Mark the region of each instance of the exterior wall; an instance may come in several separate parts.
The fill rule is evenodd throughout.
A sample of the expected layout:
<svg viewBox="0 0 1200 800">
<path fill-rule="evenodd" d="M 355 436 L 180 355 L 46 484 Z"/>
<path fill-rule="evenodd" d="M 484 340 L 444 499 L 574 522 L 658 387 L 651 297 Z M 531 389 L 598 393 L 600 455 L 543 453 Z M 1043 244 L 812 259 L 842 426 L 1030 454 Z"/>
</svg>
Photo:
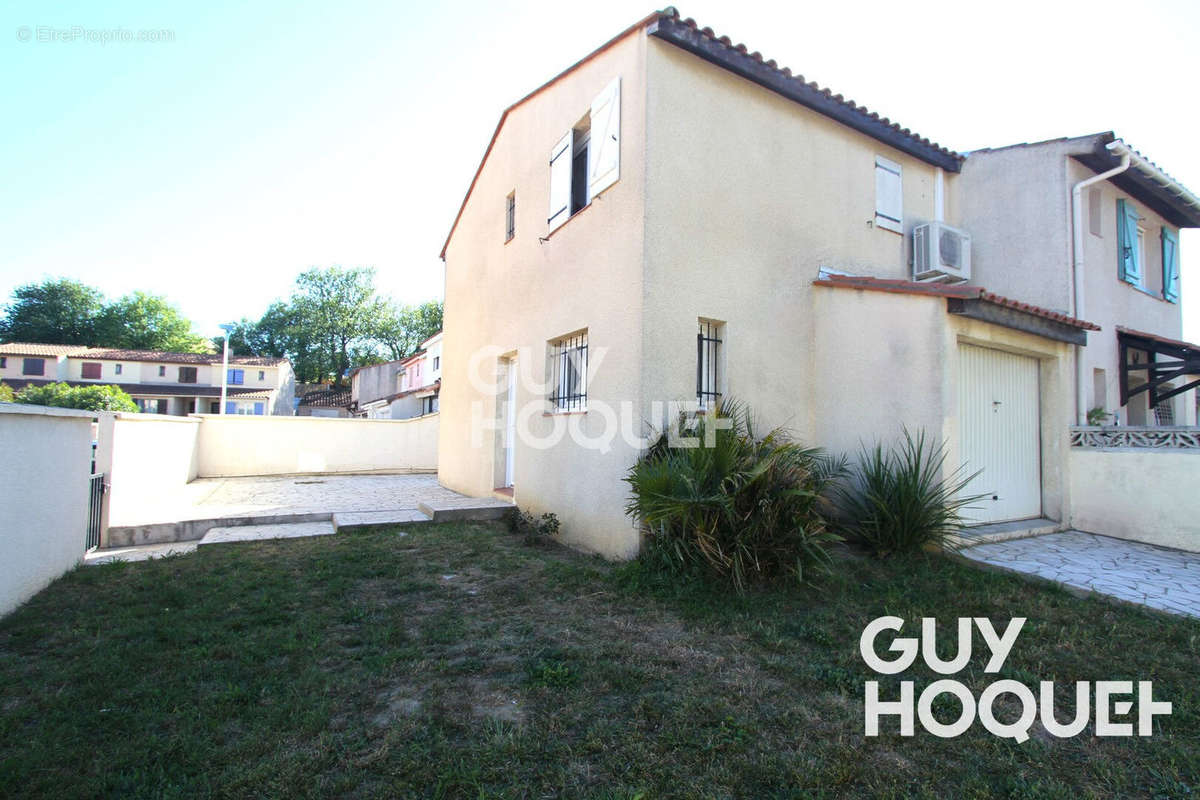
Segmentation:
<svg viewBox="0 0 1200 800">
<path fill-rule="evenodd" d="M 201 415 L 189 418 L 199 423 L 197 446 L 197 477 L 220 477 L 325 473 L 423 471 L 435 471 L 437 467 L 439 418 L 436 414 L 413 420 L 345 420 L 315 417 L 246 417 Z"/>
<path fill-rule="evenodd" d="M 0 615 L 7 614 L 80 561 L 84 553 L 87 517 L 93 413 L 82 411 L 0 403 L 0 439 L 5 457 L 0 461 L 0 507 L 4 508 L 0 551 Z"/>
<path fill-rule="evenodd" d="M 580 547 L 615 557 L 634 555 L 638 545 L 637 532 L 623 512 L 625 493 L 621 477 L 638 456 L 636 448 L 618 438 L 607 452 L 578 446 L 568 436 L 552 442 L 553 431 L 568 421 L 563 415 L 544 416 L 547 342 L 587 328 L 592 380 L 588 390 L 588 411 L 568 418 L 584 437 L 600 438 L 609 425 L 601 406 L 617 410 L 624 400 L 640 406 L 641 331 L 644 206 L 645 86 L 646 36 L 633 32 L 507 114 L 447 248 L 441 415 L 448 422 L 441 433 L 439 478 L 447 487 L 473 496 L 488 496 L 503 479 L 503 431 L 497 428 L 502 405 L 494 388 L 507 367 L 502 357 L 516 354 L 521 378 L 517 399 L 525 435 L 515 445 L 515 501 L 532 512 L 556 512 L 563 524 L 563 539 Z M 621 80 L 620 179 L 553 233 L 548 232 L 549 160 L 553 146 L 588 112 L 594 98 L 618 75 Z M 505 243 L 505 200 L 516 191 L 516 235 Z"/>
<path fill-rule="evenodd" d="M 352 397 L 361 406 L 379 399 L 395 394 L 399 389 L 398 377 L 401 361 L 390 361 L 383 363 L 359 368 L 355 373 L 352 379 Z"/>
<path fill-rule="evenodd" d="M 923 428 L 932 440 L 945 442 L 947 473 L 962 464 L 958 384 L 958 348 L 964 344 L 983 346 L 1039 359 L 1042 490 L 1042 515 L 1060 522 L 1068 517 L 1066 442 L 1073 409 L 1073 354 L 1070 345 L 947 313 L 945 298 L 816 287 L 812 314 L 817 321 L 812 374 L 836 378 L 814 381 L 810 389 L 816 422 L 808 442 L 854 457 L 862 444 L 893 443 L 900 439 L 904 425 L 914 432 Z M 852 332 L 854 343 L 847 342 L 847 332 Z"/>
<path fill-rule="evenodd" d="M 106 515 L 109 524 L 120 525 L 155 517 L 152 509 L 161 504 L 169 504 L 172 495 L 187 483 L 197 477 L 200 418 L 121 413 L 101 417 L 96 470 L 107 475 L 106 482 L 110 488 L 106 501 Z"/>
<path fill-rule="evenodd" d="M 1058 141 L 971 153 L 964 164 L 961 189 L 964 227 L 972 236 L 972 283 L 1002 295 L 1066 313 L 1074 313 L 1071 190 L 1076 183 L 1096 174 L 1069 155 L 1082 149 L 1081 140 Z M 1166 223 L 1161 216 L 1116 187 L 1110 180 L 1085 189 L 1082 197 L 1084 253 L 1084 304 L 1080 316 L 1101 326 L 1101 332 L 1090 332 L 1083 354 L 1087 408 L 1119 409 L 1119 361 L 1115 327 L 1119 325 L 1175 339 L 1182 338 L 1181 305 L 1161 299 L 1161 254 L 1159 232 Z M 1138 207 L 1146 233 L 1145 292 L 1119 278 L 1117 247 L 1117 199 L 1125 199 Z M 1127 409 L 1121 412 L 1121 424 L 1154 424 L 1147 420 L 1144 395 L 1132 401 L 1133 419 Z M 1100 192 L 1100 235 L 1091 233 L 1089 192 Z M 1188 413 L 1195 403 L 1190 392 L 1175 398 L 1176 420 L 1190 420 Z M 1095 369 L 1104 369 L 1103 397 L 1095 391 Z"/>
<path fill-rule="evenodd" d="M 725 392 L 748 403 L 767 426 L 788 425 L 804 440 L 812 440 L 820 421 L 806 388 L 830 378 L 813 373 L 814 323 L 812 282 L 822 267 L 885 278 L 910 278 L 908 234 L 914 225 L 934 218 L 935 168 L 654 38 L 649 41 L 645 304 L 641 372 L 646 401 L 695 398 L 697 319 L 703 317 L 725 323 Z M 875 159 L 878 154 L 903 167 L 904 236 L 875 226 Z M 956 175 L 945 174 L 945 220 L 957 225 Z"/>
<path fill-rule="evenodd" d="M 67 379 L 66 357 L 44 356 L 29 356 L 9 354 L 1 354 L 5 360 L 5 366 L 0 368 L 0 381 L 27 380 L 31 379 L 38 380 L 55 381 Z M 41 358 L 44 362 L 44 374 L 40 376 L 23 375 L 23 363 L 25 358 Z"/>
<path fill-rule="evenodd" d="M 442 342 L 443 336 L 439 334 L 425 342 L 426 359 L 427 365 L 425 372 L 425 380 L 426 384 L 432 384 L 441 379 L 441 370 Z"/>
<path fill-rule="evenodd" d="M 1099 449 L 1070 448 L 1072 509 L 1071 524 L 1075 529 L 1200 553 L 1200 515 L 1196 514 L 1195 491 L 1200 482 L 1200 453 L 1128 448 Z"/>
</svg>

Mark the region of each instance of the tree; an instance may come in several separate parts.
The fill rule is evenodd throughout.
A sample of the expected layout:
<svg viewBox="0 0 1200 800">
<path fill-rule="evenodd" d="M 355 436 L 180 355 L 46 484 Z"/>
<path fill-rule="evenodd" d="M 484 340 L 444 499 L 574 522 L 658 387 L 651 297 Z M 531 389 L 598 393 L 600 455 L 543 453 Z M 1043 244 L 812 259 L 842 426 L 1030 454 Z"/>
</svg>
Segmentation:
<svg viewBox="0 0 1200 800">
<path fill-rule="evenodd" d="M 171 351 L 176 352 L 208 352 L 209 342 L 192 332 L 191 322 L 163 297 L 136 291 L 105 306 L 96 324 L 98 339 L 106 346 L 115 348 Z"/>
<path fill-rule="evenodd" d="M 139 411 L 138 406 L 129 395 L 117 386 L 103 385 L 71 386 L 65 382 L 27 386 L 16 394 L 15 401 L 21 403 L 99 411 Z"/>
<path fill-rule="evenodd" d="M 328 376 L 334 383 L 341 384 L 352 363 L 351 353 L 355 345 L 373 339 L 388 311 L 388 303 L 377 297 L 374 282 L 375 270 L 370 268 L 344 268 L 336 266 L 325 269 L 313 268 L 297 277 L 297 287 L 291 298 L 288 319 L 294 345 L 302 343 L 305 347 L 295 353 L 303 368 L 303 379 Z"/>
<path fill-rule="evenodd" d="M 418 305 L 397 307 L 389 303 L 388 314 L 381 319 L 374 337 L 388 350 L 392 359 L 397 360 L 405 358 L 414 353 L 420 344 L 442 328 L 443 306 L 442 301 L 429 301 Z"/>
<path fill-rule="evenodd" d="M 40 283 L 20 286 L 13 291 L 13 301 L 6 306 L 4 319 L 0 321 L 0 341 L 15 341 L 73 345 L 98 345 L 96 323 L 103 310 L 103 296 L 99 290 L 77 281 L 64 279 L 46 279 Z"/>
</svg>

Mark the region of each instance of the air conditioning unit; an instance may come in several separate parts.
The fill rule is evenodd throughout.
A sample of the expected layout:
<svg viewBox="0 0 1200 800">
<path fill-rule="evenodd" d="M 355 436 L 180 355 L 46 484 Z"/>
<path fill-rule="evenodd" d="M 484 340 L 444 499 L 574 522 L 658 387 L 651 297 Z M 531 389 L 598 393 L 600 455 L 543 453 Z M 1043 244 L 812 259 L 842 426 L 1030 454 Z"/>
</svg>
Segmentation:
<svg viewBox="0 0 1200 800">
<path fill-rule="evenodd" d="M 931 222 L 914 227 L 912 236 L 913 252 L 913 280 L 918 281 L 966 281 L 971 279 L 970 237 L 967 233 L 940 222 Z"/>
</svg>

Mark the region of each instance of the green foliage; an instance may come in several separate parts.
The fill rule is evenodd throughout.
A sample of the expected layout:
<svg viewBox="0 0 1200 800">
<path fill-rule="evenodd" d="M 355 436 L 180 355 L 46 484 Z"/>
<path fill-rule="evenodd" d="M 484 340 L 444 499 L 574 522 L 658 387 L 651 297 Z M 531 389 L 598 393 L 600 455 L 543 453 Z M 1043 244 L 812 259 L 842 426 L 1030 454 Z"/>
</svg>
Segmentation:
<svg viewBox="0 0 1200 800">
<path fill-rule="evenodd" d="M 74 280 L 64 279 L 48 279 L 39 284 L 29 284 L 18 287 L 12 293 L 13 301 L 6 306 L 4 319 L 0 321 L 0 340 L 75 345 L 93 345 L 97 343 L 95 326 L 103 308 L 103 296 L 99 290 Z"/>
<path fill-rule="evenodd" d="M 192 332 L 191 322 L 164 298 L 138 291 L 107 304 L 99 290 L 76 281 L 64 279 L 49 279 L 41 283 L 21 286 L 13 291 L 13 301 L 5 307 L 5 317 L 0 322 L 0 340 L 135 349 L 164 350 L 179 352 L 207 352 L 209 343 Z"/>
<path fill-rule="evenodd" d="M 138 407 L 131 397 L 117 386 L 107 385 L 72 386 L 63 382 L 39 385 L 29 385 L 16 394 L 15 402 L 21 403 L 98 411 L 139 411 Z"/>
<path fill-rule="evenodd" d="M 870 448 L 863 446 L 855 472 L 855 479 L 837 492 L 844 532 L 848 537 L 863 544 L 877 555 L 914 551 L 928 545 L 944 545 L 948 537 L 962 529 L 961 510 L 979 500 L 984 495 L 965 495 L 963 490 L 979 473 L 967 474 L 962 466 L 943 476 L 946 457 L 945 445 L 934 446 L 928 442 L 924 430 L 914 435 L 905 427 L 902 442 L 887 451 L 879 442 Z"/>
<path fill-rule="evenodd" d="M 1091 426 L 1103 426 L 1112 415 L 1101 406 L 1097 406 L 1087 411 L 1087 424 Z"/>
<path fill-rule="evenodd" d="M 387 314 L 380 321 L 380 325 L 375 336 L 388 352 L 390 358 L 396 360 L 405 358 L 414 353 L 422 342 L 441 330 L 443 321 L 443 305 L 441 301 L 430 301 L 414 306 L 390 306 Z"/>
<path fill-rule="evenodd" d="M 136 291 L 105 306 L 96 323 L 97 338 L 104 346 L 120 348 L 182 352 L 209 352 L 209 342 L 192 332 L 192 324 L 177 308 L 162 297 Z"/>
<path fill-rule="evenodd" d="M 757 438 L 749 410 L 727 400 L 718 409 L 693 421 L 681 417 L 674 427 L 661 435 L 625 477 L 633 492 L 625 510 L 645 525 L 646 546 L 643 558 L 679 575 L 707 574 L 730 584 L 741 594 L 755 580 L 787 576 L 803 582 L 811 570 L 828 566 L 828 546 L 838 539 L 828 528 L 821 510 L 822 496 L 845 471 L 845 461 L 831 458 L 820 449 L 802 447 L 779 428 Z"/>
<path fill-rule="evenodd" d="M 527 544 L 535 544 L 556 536 L 560 529 L 560 522 L 554 513 L 544 513 L 539 517 L 514 507 L 508 513 L 505 520 L 510 532 L 523 535 Z"/>
<path fill-rule="evenodd" d="M 15 399 L 13 389 L 8 385 L 0 381 L 0 402 L 15 402 Z"/>
</svg>

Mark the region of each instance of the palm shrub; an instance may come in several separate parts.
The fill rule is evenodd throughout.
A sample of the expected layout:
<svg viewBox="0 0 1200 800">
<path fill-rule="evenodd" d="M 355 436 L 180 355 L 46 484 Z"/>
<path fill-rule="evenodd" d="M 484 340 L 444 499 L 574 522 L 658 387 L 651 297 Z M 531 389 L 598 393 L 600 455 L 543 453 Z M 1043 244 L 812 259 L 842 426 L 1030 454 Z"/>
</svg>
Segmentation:
<svg viewBox="0 0 1200 800">
<path fill-rule="evenodd" d="M 984 495 L 966 495 L 963 490 L 979 473 L 966 474 L 965 467 L 960 467 L 943 475 L 946 457 L 945 445 L 932 446 L 923 430 L 914 435 L 905 427 L 902 441 L 887 450 L 878 442 L 872 447 L 862 447 L 853 480 L 841 486 L 836 493 L 841 518 L 839 531 L 878 555 L 914 551 L 928 545 L 946 545 L 948 538 L 963 528 L 961 510 L 980 499 Z"/>
<path fill-rule="evenodd" d="M 680 417 L 672 429 L 660 435 L 624 478 L 632 489 L 626 512 L 641 522 L 647 537 L 643 559 L 675 574 L 703 574 L 727 581 L 741 594 L 752 581 L 784 576 L 803 581 L 812 569 L 828 566 L 828 546 L 839 539 L 828 527 L 820 505 L 832 482 L 845 473 L 845 461 L 831 458 L 819 449 L 802 447 L 779 428 L 757 438 L 749 411 L 737 402 L 725 401 L 715 410 L 699 418 Z"/>
</svg>

